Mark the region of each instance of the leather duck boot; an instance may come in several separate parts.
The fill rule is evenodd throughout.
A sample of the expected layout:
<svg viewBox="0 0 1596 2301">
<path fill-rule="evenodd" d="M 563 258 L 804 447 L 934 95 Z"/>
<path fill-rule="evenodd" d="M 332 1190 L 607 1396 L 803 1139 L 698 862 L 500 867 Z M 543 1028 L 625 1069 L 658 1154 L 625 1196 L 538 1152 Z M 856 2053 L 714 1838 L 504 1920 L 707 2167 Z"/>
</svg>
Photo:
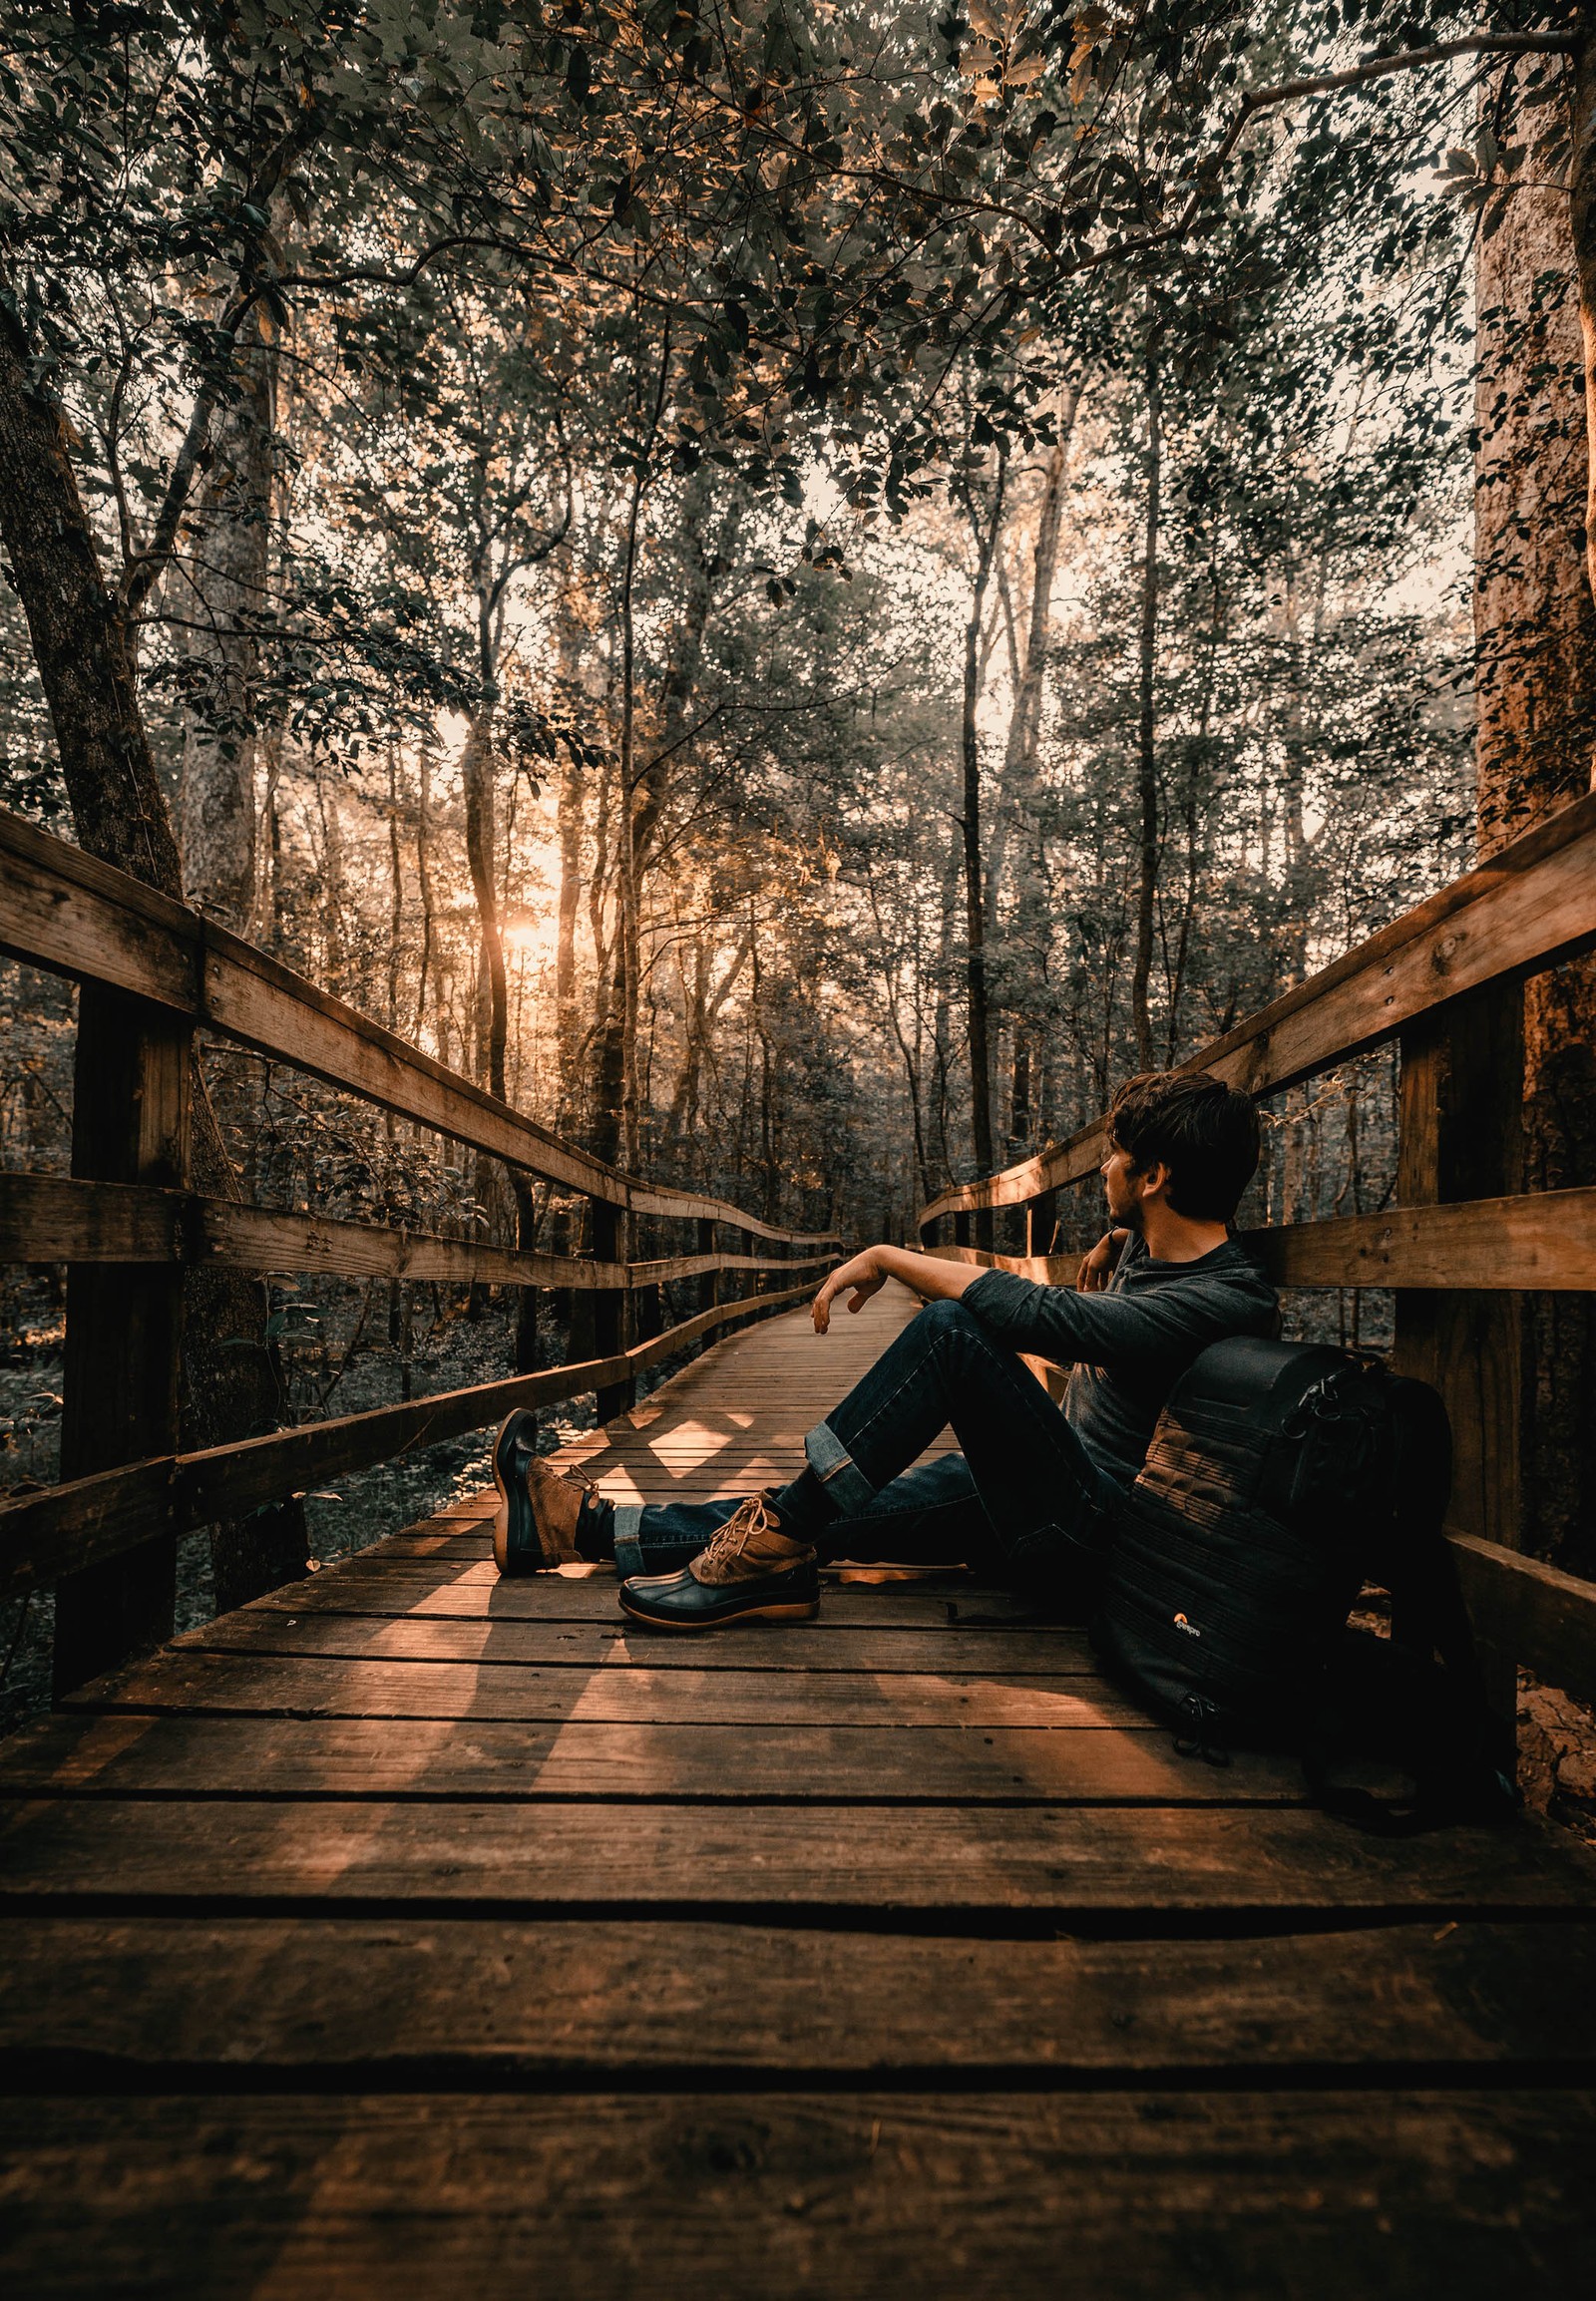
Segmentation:
<svg viewBox="0 0 1596 2301">
<path fill-rule="evenodd" d="M 500 1576 L 528 1574 L 579 1560 L 576 1533 L 584 1502 L 594 1485 L 580 1473 L 557 1473 L 535 1453 L 536 1417 L 528 1410 L 515 1410 L 502 1423 L 493 1447 L 492 1464 L 500 1499 L 494 1522 L 494 1557 Z"/>
<path fill-rule="evenodd" d="M 748 1496 L 687 1568 L 668 1576 L 628 1578 L 619 1593 L 622 1610 L 635 1621 L 660 1629 L 698 1631 L 741 1620 L 796 1621 L 813 1619 L 819 1611 L 819 1579 L 816 1552 L 812 1544 L 786 1534 L 766 1492 Z"/>
</svg>

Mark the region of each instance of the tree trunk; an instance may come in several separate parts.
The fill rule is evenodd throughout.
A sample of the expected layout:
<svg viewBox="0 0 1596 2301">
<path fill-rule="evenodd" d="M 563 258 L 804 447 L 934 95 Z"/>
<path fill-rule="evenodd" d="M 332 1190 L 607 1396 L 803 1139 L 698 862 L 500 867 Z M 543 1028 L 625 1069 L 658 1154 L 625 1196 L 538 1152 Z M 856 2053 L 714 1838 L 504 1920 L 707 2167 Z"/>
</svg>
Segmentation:
<svg viewBox="0 0 1596 2301">
<path fill-rule="evenodd" d="M 181 902 L 183 889 L 178 842 L 147 740 L 126 623 L 106 584 L 69 457 L 60 412 L 32 383 L 25 338 L 0 297 L 0 531 L 29 627 L 79 839 L 84 849 Z M 186 1442 L 202 1447 L 275 1428 L 281 1413 L 280 1391 L 266 1336 L 266 1290 L 239 1274 L 195 1269 L 186 1286 L 184 1371 Z M 239 1603 L 302 1571 L 306 1545 L 302 1507 L 291 1501 L 219 1532 L 213 1546 L 218 1610 Z M 197 1072 L 192 1152 L 195 1188 L 211 1196 L 236 1197 L 237 1180 Z"/>
<path fill-rule="evenodd" d="M 967 972 L 973 1144 L 978 1173 L 989 1174 L 995 1166 L 983 853 L 981 752 L 978 718 L 982 667 L 981 648 L 987 597 L 1003 512 L 1005 465 L 1000 455 L 991 501 L 983 515 L 972 496 L 969 507 L 976 562 L 965 639 L 962 733 L 963 799 L 962 829 L 966 904 Z"/>
<path fill-rule="evenodd" d="M 212 456 L 193 518 L 192 548 L 168 577 L 167 594 L 174 615 L 205 627 L 178 630 L 182 648 L 205 689 L 186 731 L 181 765 L 179 822 L 186 883 L 192 903 L 241 936 L 250 933 L 255 891 L 255 771 L 259 742 L 252 722 L 256 704 L 259 647 L 248 626 L 267 596 L 272 508 L 273 346 L 256 310 L 240 327 L 235 366 L 236 395 L 212 420 Z"/>
<path fill-rule="evenodd" d="M 181 902 L 184 893 L 179 848 L 144 730 L 128 630 L 105 580 L 72 467 L 60 411 L 32 382 L 27 342 L 8 308 L 8 293 L 0 293 L 0 528 L 48 703 L 77 834 L 84 849 Z"/>
<path fill-rule="evenodd" d="M 1574 144 L 1573 197 L 1534 184 L 1513 192 L 1502 227 L 1481 243 L 1477 281 L 1478 331 L 1475 622 L 1479 645 L 1478 830 L 1482 858 L 1589 788 L 1596 737 L 1596 529 L 1588 530 L 1592 459 L 1587 446 L 1596 283 L 1593 277 L 1592 112 L 1596 61 L 1588 47 L 1573 76 Z M 1596 1575 L 1596 1426 L 1588 1407 L 1596 1382 L 1596 1299 L 1580 1294 L 1536 1294 L 1503 1300 L 1519 1312 L 1520 1528 L 1526 1548 L 1574 1573 Z M 1532 978 L 1521 993 L 1523 1081 L 1522 1176 L 1526 1189 L 1596 1184 L 1596 959 L 1587 959 Z M 1498 79 L 1483 102 L 1504 145 L 1512 122 L 1498 120 L 1504 84 Z M 1518 1015 L 1520 993 L 1509 987 L 1498 994 Z"/>
<path fill-rule="evenodd" d="M 987 868 L 987 905 L 989 921 L 996 922 L 1013 806 L 1034 772 L 1051 632 L 1051 606 L 1056 575 L 1069 448 L 1081 394 L 1081 386 L 1075 382 L 1065 388 L 1059 407 L 1057 440 L 1047 459 L 1031 564 L 1031 592 L 1024 647 L 1014 691 Z"/>
<path fill-rule="evenodd" d="M 1159 345 L 1155 334 L 1149 341 L 1145 366 L 1147 408 L 1146 511 L 1139 650 L 1139 700 L 1137 770 L 1138 827 L 1136 932 L 1132 983 L 1132 1016 L 1138 1066 L 1150 1070 L 1155 1060 L 1149 1000 L 1158 867 L 1158 791 L 1156 761 L 1155 695 L 1158 601 L 1158 558 L 1162 464 L 1162 407 Z"/>
<path fill-rule="evenodd" d="M 481 958 L 486 987 L 486 1027 L 479 1050 L 479 1075 L 498 1100 L 507 1101 L 508 985 L 497 885 L 495 815 L 495 706 L 491 701 L 479 709 L 471 723 L 461 760 L 468 865 L 478 914 Z"/>
<path fill-rule="evenodd" d="M 1596 597 L 1596 31 L 1589 31 L 1570 71 L 1569 218 L 1579 298 L 1586 448 L 1585 560 L 1589 590 Z"/>
<path fill-rule="evenodd" d="M 582 850 L 584 826 L 584 785 L 578 770 L 568 759 L 560 779 L 558 810 L 560 870 L 557 918 L 556 968 L 556 1019 L 561 1121 L 568 1124 L 576 1098 L 576 1072 L 580 1034 L 577 979 L 577 926 L 582 888 Z"/>
</svg>

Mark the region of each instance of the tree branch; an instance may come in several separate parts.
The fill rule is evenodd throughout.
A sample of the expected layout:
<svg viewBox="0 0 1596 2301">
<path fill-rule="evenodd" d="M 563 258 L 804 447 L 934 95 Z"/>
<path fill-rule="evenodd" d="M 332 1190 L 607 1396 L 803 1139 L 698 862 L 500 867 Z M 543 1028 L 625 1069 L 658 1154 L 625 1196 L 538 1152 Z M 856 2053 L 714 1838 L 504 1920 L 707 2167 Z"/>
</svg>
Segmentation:
<svg viewBox="0 0 1596 2301">
<path fill-rule="evenodd" d="M 1579 44 L 1571 38 L 1551 35 L 1484 32 L 1462 36 L 1430 47 L 1374 58 L 1338 73 L 1306 77 L 1249 93 L 1245 96 L 1223 139 L 1204 167 L 1209 178 L 1226 164 L 1252 120 L 1265 111 L 1310 96 L 1332 93 L 1464 55 L 1531 55 L 1573 57 Z M 1184 235 L 1194 221 L 1210 187 L 1200 182 L 1179 215 L 1165 226 L 1118 241 L 1059 267 L 1055 277 L 1067 278 Z"/>
</svg>

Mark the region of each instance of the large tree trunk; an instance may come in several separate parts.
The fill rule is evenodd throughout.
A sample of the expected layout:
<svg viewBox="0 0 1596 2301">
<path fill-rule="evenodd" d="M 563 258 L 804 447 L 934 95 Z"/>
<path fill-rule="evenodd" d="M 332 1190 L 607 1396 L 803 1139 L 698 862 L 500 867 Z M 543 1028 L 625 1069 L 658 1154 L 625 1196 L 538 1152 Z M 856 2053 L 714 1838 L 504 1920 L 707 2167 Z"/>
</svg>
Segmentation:
<svg viewBox="0 0 1596 2301">
<path fill-rule="evenodd" d="M 978 1174 L 988 1175 L 995 1167 L 982 812 L 982 770 L 979 717 L 982 676 L 982 641 L 988 593 L 1003 516 L 1006 471 L 1000 455 L 989 504 L 981 508 L 972 493 L 968 505 L 976 563 L 965 634 L 962 733 L 963 802 L 962 829 L 966 904 L 967 986 L 973 1142 Z M 977 1219 L 981 1245 L 991 1247 L 992 1215 L 985 1210 Z"/>
<path fill-rule="evenodd" d="M 507 1102 L 508 988 L 496 871 L 495 772 L 495 706 L 490 702 L 481 707 L 471 722 L 461 760 L 468 865 L 478 914 L 482 969 L 486 984 L 486 1029 L 480 1034 L 479 1069 L 482 1080 L 499 1100 Z"/>
<path fill-rule="evenodd" d="M 54 726 L 65 785 L 80 843 L 89 851 L 181 902 L 183 885 L 179 848 L 143 725 L 128 630 L 104 576 L 72 467 L 60 411 L 32 381 L 27 342 L 0 292 L 0 527 Z"/>
<path fill-rule="evenodd" d="M 1155 338 L 1148 343 L 1145 366 L 1147 413 L 1146 497 L 1139 652 L 1139 698 L 1136 790 L 1138 812 L 1135 940 L 1131 995 L 1137 1063 L 1149 1071 L 1155 1062 L 1149 996 L 1153 949 L 1158 866 L 1158 792 L 1156 758 L 1155 691 L 1158 602 L 1158 563 L 1162 470 L 1162 397 L 1159 347 Z"/>
<path fill-rule="evenodd" d="M 0 527 L 53 723 L 76 830 L 84 849 L 180 901 L 183 893 L 179 846 L 143 724 L 128 626 L 106 582 L 71 465 L 60 411 L 33 383 L 25 338 L 0 297 Z M 267 1342 L 265 1289 L 238 1274 L 196 1270 L 186 1290 L 184 1364 L 186 1441 L 199 1446 L 217 1444 L 275 1427 L 282 1409 L 276 1370 Z M 302 1571 L 306 1545 L 302 1507 L 290 1502 L 220 1531 L 213 1546 L 218 1609 L 236 1604 Z M 191 1166 L 197 1189 L 214 1196 L 236 1196 L 236 1179 L 201 1082 L 197 1080 Z"/>
<path fill-rule="evenodd" d="M 249 626 L 267 596 L 272 505 L 273 349 L 257 312 L 240 329 L 235 372 L 237 395 L 212 421 L 212 457 L 193 519 L 190 550 L 173 571 L 167 586 L 172 613 L 181 619 L 181 644 L 200 684 L 184 742 L 180 782 L 179 825 L 186 883 L 191 901 L 239 935 L 251 932 L 256 880 L 255 729 L 258 646 Z"/>
<path fill-rule="evenodd" d="M 1061 534 L 1069 448 L 1081 394 L 1080 384 L 1071 382 L 1061 396 L 1057 419 L 1057 438 L 1043 469 L 1043 488 L 1031 558 L 1031 585 L 1023 654 L 1018 668 L 987 864 L 987 908 L 989 920 L 995 927 L 1015 806 L 1034 777 L 1051 634 L 1051 611 Z"/>
<path fill-rule="evenodd" d="M 1582 324 L 1580 281 L 1591 269 L 1591 59 L 1575 75 L 1576 144 L 1573 202 L 1552 187 L 1528 186 L 1513 193 L 1502 228 L 1481 243 L 1477 279 L 1478 328 L 1475 622 L 1479 649 L 1478 838 L 1482 858 L 1591 787 L 1596 738 L 1596 533 L 1586 534 L 1591 472 L 1588 436 L 1592 302 L 1588 285 Z M 1571 1571 L 1596 1575 L 1596 1426 L 1589 1409 L 1596 1382 L 1596 1300 L 1586 1294 L 1524 1296 L 1513 1345 L 1520 1359 L 1518 1516 L 1525 1547 Z M 1596 1183 L 1596 959 L 1533 977 L 1522 994 L 1523 1097 L 1521 1146 L 1513 1149 L 1526 1188 L 1545 1189 Z M 1499 80 L 1485 101 L 1504 145 L 1511 122 L 1494 119 L 1503 91 Z M 1518 1021 L 1518 993 L 1497 994 L 1514 1008 L 1507 1030 Z"/>
</svg>

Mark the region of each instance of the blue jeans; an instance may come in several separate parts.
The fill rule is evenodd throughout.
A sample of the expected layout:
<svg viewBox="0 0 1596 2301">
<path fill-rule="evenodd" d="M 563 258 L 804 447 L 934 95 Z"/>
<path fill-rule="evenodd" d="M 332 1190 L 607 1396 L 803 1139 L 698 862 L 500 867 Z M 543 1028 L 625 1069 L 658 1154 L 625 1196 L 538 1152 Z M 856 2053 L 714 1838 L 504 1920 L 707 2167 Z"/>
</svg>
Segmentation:
<svg viewBox="0 0 1596 2301">
<path fill-rule="evenodd" d="M 1017 1354 L 997 1341 L 958 1302 L 927 1305 L 840 1404 L 805 1437 L 806 1458 L 840 1510 L 819 1544 L 822 1559 L 851 1557 L 917 1564 L 965 1563 L 986 1570 L 1045 1604 L 1076 1612 L 1091 1605 L 1119 1485 L 1094 1465 L 1063 1413 Z M 614 1558 L 619 1575 L 671 1573 L 690 1561 L 737 1506 L 732 1500 L 614 1508 Z M 927 1446 L 950 1424 L 963 1450 L 912 1469 Z"/>
</svg>

